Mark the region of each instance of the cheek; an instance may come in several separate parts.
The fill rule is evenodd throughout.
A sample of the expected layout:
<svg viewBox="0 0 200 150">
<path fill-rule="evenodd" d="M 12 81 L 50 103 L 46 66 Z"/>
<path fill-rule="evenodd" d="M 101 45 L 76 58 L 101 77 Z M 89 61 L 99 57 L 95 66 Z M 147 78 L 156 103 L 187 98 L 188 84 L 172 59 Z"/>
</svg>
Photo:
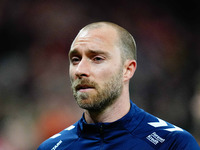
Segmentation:
<svg viewBox="0 0 200 150">
<path fill-rule="evenodd" d="M 72 70 L 71 66 L 69 70 L 69 74 L 70 80 L 71 80 L 75 78 L 75 73 L 73 68 Z"/>
<path fill-rule="evenodd" d="M 115 75 L 116 69 L 117 71 L 116 67 L 112 66 L 114 67 L 108 66 L 105 67 L 104 65 L 104 67 L 100 68 L 102 67 L 94 68 L 94 72 L 96 77 L 96 80 L 99 80 L 103 82 L 109 80 L 113 75 L 114 73 Z"/>
</svg>

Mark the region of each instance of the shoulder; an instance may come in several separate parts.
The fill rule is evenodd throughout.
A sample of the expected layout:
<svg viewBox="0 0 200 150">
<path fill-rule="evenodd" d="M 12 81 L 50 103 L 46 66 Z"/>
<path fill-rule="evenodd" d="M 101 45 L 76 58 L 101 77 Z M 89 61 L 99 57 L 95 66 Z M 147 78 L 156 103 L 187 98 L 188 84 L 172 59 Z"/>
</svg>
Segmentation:
<svg viewBox="0 0 200 150">
<path fill-rule="evenodd" d="M 189 149 L 191 150 L 196 149 L 194 150 L 199 149 L 199 147 L 196 141 L 192 135 L 188 132 L 185 130 L 166 121 L 152 115 L 148 113 L 141 109 L 138 114 L 138 115 L 142 116 L 142 118 L 136 129 L 132 131 L 132 134 L 135 135 L 156 149 Z"/>
<path fill-rule="evenodd" d="M 199 147 L 196 141 L 192 135 L 190 133 L 183 129 L 170 123 L 156 117 L 157 121 L 149 122 L 146 124 L 148 125 L 150 130 L 153 131 L 150 135 L 148 135 L 146 139 L 153 143 L 154 140 L 151 139 L 153 139 L 157 140 L 160 144 L 158 144 L 161 150 L 162 149 L 174 149 L 195 150 L 199 149 Z M 154 145 L 156 145 L 155 143 Z"/>
<path fill-rule="evenodd" d="M 58 147 L 62 147 L 62 145 L 65 145 L 66 147 L 71 144 L 78 139 L 77 128 L 77 124 L 79 123 L 75 123 L 75 124 L 70 126 L 59 133 L 56 134 L 51 137 L 45 141 L 39 146 L 38 150 L 53 150 L 57 148 Z M 66 144 L 63 144 L 64 143 Z"/>
<path fill-rule="evenodd" d="M 170 144 L 172 150 L 173 149 L 179 149 L 183 150 L 181 149 L 188 150 L 200 150 L 200 148 L 197 142 L 193 136 L 188 132 L 184 130 L 182 131 L 171 132 L 169 137 L 168 140 L 171 145 Z"/>
</svg>

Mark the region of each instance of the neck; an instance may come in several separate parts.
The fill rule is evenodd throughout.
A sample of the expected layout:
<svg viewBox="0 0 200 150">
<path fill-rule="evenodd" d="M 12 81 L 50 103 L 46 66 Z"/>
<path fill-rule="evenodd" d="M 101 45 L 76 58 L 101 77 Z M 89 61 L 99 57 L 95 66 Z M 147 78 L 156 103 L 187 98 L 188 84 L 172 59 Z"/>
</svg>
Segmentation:
<svg viewBox="0 0 200 150">
<path fill-rule="evenodd" d="M 103 122 L 101 123 L 109 122 L 113 122 L 121 118 L 127 114 L 129 112 L 130 108 L 130 101 L 129 94 L 123 94 L 125 95 L 121 95 L 111 106 L 109 106 L 102 111 L 101 112 L 97 112 L 85 110 L 84 116 L 87 123 L 94 123 Z"/>
</svg>

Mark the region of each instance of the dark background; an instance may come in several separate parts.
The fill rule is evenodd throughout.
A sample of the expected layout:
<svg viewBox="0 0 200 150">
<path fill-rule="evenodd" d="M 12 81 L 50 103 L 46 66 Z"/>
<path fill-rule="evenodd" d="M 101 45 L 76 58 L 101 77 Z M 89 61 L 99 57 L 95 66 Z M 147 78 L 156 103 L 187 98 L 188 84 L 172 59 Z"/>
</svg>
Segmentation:
<svg viewBox="0 0 200 150">
<path fill-rule="evenodd" d="M 0 149 L 9 150 L 29 150 L 36 149 L 42 141 L 67 127 L 78 120 L 82 116 L 82 111 L 76 104 L 71 92 L 68 71 L 68 59 L 67 55 L 72 41 L 80 29 L 87 24 L 98 21 L 108 21 L 116 23 L 128 30 L 134 37 L 136 41 L 138 50 L 138 68 L 131 82 L 130 89 L 132 101 L 145 110 L 163 119 L 181 127 L 189 131 L 200 143 L 200 52 L 199 15 L 200 6 L 198 0 L 182 1 L 181 2 L 175 1 L 141 0 L 136 1 L 130 0 L 107 0 L 96 1 L 88 0 L 84 1 L 80 0 L 62 0 L 58 1 L 48 0 L 0 0 L 0 48 L 1 52 L 0 59 Z"/>
</svg>

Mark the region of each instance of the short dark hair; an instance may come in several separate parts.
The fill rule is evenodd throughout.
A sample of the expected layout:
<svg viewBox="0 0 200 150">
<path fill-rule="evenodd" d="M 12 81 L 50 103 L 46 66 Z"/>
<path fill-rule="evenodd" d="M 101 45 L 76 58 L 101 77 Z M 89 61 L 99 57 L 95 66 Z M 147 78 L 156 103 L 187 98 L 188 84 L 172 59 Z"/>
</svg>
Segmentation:
<svg viewBox="0 0 200 150">
<path fill-rule="evenodd" d="M 136 48 L 136 44 L 134 39 L 132 35 L 125 29 L 119 26 L 119 28 L 117 28 L 117 29 L 119 36 L 120 43 L 119 44 L 120 48 L 122 52 L 123 58 L 124 61 L 128 59 L 130 60 L 135 59 L 133 60 L 137 60 Z"/>
<path fill-rule="evenodd" d="M 119 43 L 117 43 L 122 53 L 121 52 L 122 56 L 122 59 L 123 61 L 128 60 L 137 60 L 136 45 L 135 41 L 133 37 L 127 30 L 120 26 L 114 23 L 108 22 L 97 22 L 89 24 L 82 29 L 82 30 L 89 29 L 93 29 L 100 28 L 106 25 L 108 25 L 114 28 L 117 32 L 119 36 Z"/>
</svg>

